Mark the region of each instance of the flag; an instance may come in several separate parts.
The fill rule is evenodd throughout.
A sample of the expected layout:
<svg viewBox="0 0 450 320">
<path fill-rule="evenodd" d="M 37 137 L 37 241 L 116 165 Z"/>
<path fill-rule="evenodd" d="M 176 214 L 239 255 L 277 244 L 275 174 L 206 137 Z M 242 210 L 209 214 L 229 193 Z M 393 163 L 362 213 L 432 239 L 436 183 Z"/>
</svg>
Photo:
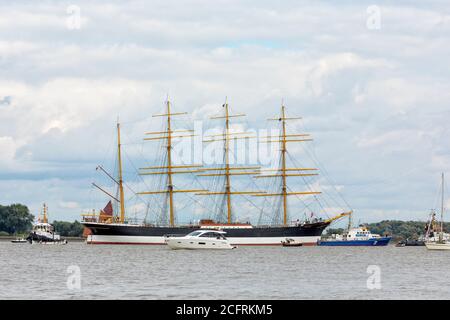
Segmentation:
<svg viewBox="0 0 450 320">
<path fill-rule="evenodd" d="M 106 222 L 104 221 L 111 219 L 113 215 L 113 210 L 112 203 L 113 202 L 109 201 L 103 210 L 100 211 L 100 215 L 99 218 L 100 222 Z"/>
</svg>

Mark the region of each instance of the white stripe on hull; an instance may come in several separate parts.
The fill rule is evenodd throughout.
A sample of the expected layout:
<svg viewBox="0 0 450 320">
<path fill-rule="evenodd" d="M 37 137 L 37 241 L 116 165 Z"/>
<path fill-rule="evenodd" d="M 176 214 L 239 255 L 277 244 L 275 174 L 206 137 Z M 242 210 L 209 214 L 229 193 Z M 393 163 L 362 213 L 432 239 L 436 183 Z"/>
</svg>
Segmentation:
<svg viewBox="0 0 450 320">
<path fill-rule="evenodd" d="M 93 235 L 89 235 L 86 242 L 89 244 L 132 244 L 165 245 L 164 237 L 158 236 L 125 236 Z M 285 241 L 287 237 L 229 237 L 230 245 L 281 245 L 281 241 Z M 320 236 L 307 236 L 303 237 L 288 237 L 296 242 L 300 242 L 304 244 L 315 245 L 320 238 Z"/>
<path fill-rule="evenodd" d="M 445 244 L 440 243 L 426 242 L 425 244 L 427 248 L 427 249 L 434 250 L 450 250 L 450 243 L 443 243 Z"/>
</svg>

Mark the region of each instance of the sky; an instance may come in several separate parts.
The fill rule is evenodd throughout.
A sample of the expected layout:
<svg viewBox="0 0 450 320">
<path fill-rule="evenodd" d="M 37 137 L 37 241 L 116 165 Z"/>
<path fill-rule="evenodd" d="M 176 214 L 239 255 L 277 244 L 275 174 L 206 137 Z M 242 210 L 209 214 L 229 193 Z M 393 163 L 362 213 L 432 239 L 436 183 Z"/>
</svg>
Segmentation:
<svg viewBox="0 0 450 320">
<path fill-rule="evenodd" d="M 450 173 L 450 4 L 446 1 L 251 1 L 247 0 L 129 1 L 19 1 L 0 1 L 0 204 L 25 203 L 36 216 L 43 202 L 48 204 L 52 220 L 80 220 L 80 213 L 93 208 L 99 209 L 106 200 L 92 190 L 91 182 L 98 179 L 95 167 L 100 164 L 112 168 L 116 120 L 122 121 L 125 144 L 129 143 L 130 164 L 125 165 L 125 175 L 152 157 L 153 148 L 143 158 L 132 144 L 141 143 L 145 131 L 158 127 L 151 115 L 162 111 L 168 94 L 175 110 L 190 112 L 192 120 L 200 121 L 220 109 L 226 98 L 234 111 L 247 114 L 246 128 L 258 130 L 267 127 L 266 119 L 278 114 L 282 99 L 289 114 L 302 117 L 302 124 L 314 138 L 314 151 L 342 196 L 353 210 L 358 221 L 373 222 L 385 219 L 426 220 L 430 208 L 436 207 L 441 172 Z M 446 193 L 446 206 L 450 205 L 450 195 Z"/>
</svg>

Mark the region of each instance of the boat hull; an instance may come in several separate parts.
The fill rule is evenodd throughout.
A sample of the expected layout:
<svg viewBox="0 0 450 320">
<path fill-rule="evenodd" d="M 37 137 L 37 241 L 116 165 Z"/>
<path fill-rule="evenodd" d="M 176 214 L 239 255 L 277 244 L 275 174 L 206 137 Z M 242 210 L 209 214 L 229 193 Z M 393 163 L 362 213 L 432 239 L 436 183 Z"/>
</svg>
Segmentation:
<svg viewBox="0 0 450 320">
<path fill-rule="evenodd" d="M 406 240 L 405 245 L 406 246 L 425 246 L 425 241 L 419 240 Z"/>
<path fill-rule="evenodd" d="M 90 233 L 85 241 L 89 244 L 130 244 L 153 245 L 165 245 L 165 235 L 175 235 L 184 236 L 196 230 L 203 229 L 215 229 L 210 227 L 190 226 L 168 227 L 163 227 L 136 225 L 95 223 L 83 223 Z M 330 224 L 327 222 L 319 222 L 296 226 L 237 228 L 236 227 L 228 228 L 225 226 L 219 229 L 226 232 L 226 236 L 231 245 L 279 245 L 288 238 L 290 238 L 305 245 L 316 245 L 323 231 Z"/>
<path fill-rule="evenodd" d="M 450 243 L 442 243 L 426 242 L 425 245 L 429 250 L 450 250 Z"/>
<path fill-rule="evenodd" d="M 179 249 L 200 250 L 230 250 L 234 248 L 227 240 L 207 239 L 190 238 L 182 237 L 170 237 L 165 240 L 165 242 L 170 248 L 175 250 Z"/>
<path fill-rule="evenodd" d="M 10 242 L 15 243 L 27 243 L 29 242 L 25 239 L 21 239 L 19 240 L 13 240 Z"/>
<path fill-rule="evenodd" d="M 337 240 L 319 241 L 318 244 L 320 246 L 384 246 L 388 245 L 391 239 L 391 237 L 383 237 L 381 238 L 376 238 L 364 240 Z"/>
<path fill-rule="evenodd" d="M 60 242 L 64 240 L 59 237 L 53 237 L 46 235 L 35 233 L 30 233 L 26 240 L 30 243 L 35 242 L 35 243 L 42 242 L 42 243 L 47 242 Z"/>
</svg>

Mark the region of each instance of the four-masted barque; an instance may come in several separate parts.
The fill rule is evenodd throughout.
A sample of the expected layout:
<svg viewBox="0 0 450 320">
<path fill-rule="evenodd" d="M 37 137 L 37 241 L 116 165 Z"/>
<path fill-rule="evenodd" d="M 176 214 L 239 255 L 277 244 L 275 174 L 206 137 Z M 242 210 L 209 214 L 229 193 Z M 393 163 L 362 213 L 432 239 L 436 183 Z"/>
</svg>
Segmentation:
<svg viewBox="0 0 450 320">
<path fill-rule="evenodd" d="M 266 136 L 266 143 L 276 143 L 280 145 L 280 167 L 273 169 L 262 169 L 256 166 L 233 166 L 230 161 L 230 141 L 237 139 L 245 139 L 252 138 L 248 133 L 231 131 L 231 119 L 245 115 L 241 114 L 231 114 L 227 101 L 223 106 L 223 114 L 210 118 L 224 121 L 223 133 L 210 136 L 205 142 L 223 141 L 223 162 L 220 167 L 209 168 L 202 165 L 184 165 L 173 164 L 173 139 L 194 136 L 193 130 L 174 130 L 172 122 L 172 117 L 186 113 L 171 111 L 171 102 L 167 100 L 165 113 L 153 116 L 166 118 L 164 131 L 146 133 L 149 137 L 143 140 L 161 140 L 165 142 L 164 149 L 163 165 L 142 168 L 141 176 L 166 176 L 164 188 L 160 190 L 152 190 L 140 192 L 142 196 L 159 194 L 164 196 L 165 205 L 160 209 L 167 218 L 165 224 L 132 223 L 126 220 L 123 185 L 120 132 L 120 124 L 117 124 L 117 140 L 118 174 L 117 179 L 108 174 L 118 186 L 118 198 L 94 184 L 98 188 L 119 204 L 120 212 L 114 215 L 110 201 L 98 215 L 92 214 L 83 215 L 83 223 L 86 229 L 87 244 L 165 244 L 164 238 L 169 235 L 185 235 L 198 229 L 211 229 L 225 231 L 227 237 L 232 245 L 281 245 L 287 238 L 306 245 L 315 245 L 320 238 L 323 231 L 333 221 L 350 214 L 350 212 L 342 212 L 329 219 L 312 219 L 289 221 L 289 213 L 288 198 L 292 196 L 312 196 L 322 193 L 318 191 L 292 191 L 288 186 L 288 178 L 293 177 L 303 177 L 317 175 L 316 168 L 288 167 L 286 161 L 288 144 L 295 142 L 306 142 L 311 140 L 309 134 L 286 134 L 286 122 L 300 118 L 286 117 L 284 104 L 282 105 L 280 115 L 271 120 L 279 122 L 281 128 L 279 136 Z M 239 207 L 233 207 L 233 198 L 236 194 L 251 197 L 277 197 L 281 206 L 282 222 L 270 225 L 255 225 L 239 222 Z M 213 196 L 223 203 L 223 214 L 217 219 L 202 219 L 198 223 L 176 224 L 175 205 L 176 195 L 180 193 L 191 193 L 201 201 L 207 196 Z M 235 190 L 232 186 L 232 176 L 246 176 L 258 178 L 278 178 L 281 182 L 277 191 L 270 193 L 258 190 L 250 191 Z M 179 189 L 172 178 L 181 174 L 194 174 L 201 177 L 220 177 L 221 184 L 216 191 L 203 188 L 194 189 Z"/>
</svg>

